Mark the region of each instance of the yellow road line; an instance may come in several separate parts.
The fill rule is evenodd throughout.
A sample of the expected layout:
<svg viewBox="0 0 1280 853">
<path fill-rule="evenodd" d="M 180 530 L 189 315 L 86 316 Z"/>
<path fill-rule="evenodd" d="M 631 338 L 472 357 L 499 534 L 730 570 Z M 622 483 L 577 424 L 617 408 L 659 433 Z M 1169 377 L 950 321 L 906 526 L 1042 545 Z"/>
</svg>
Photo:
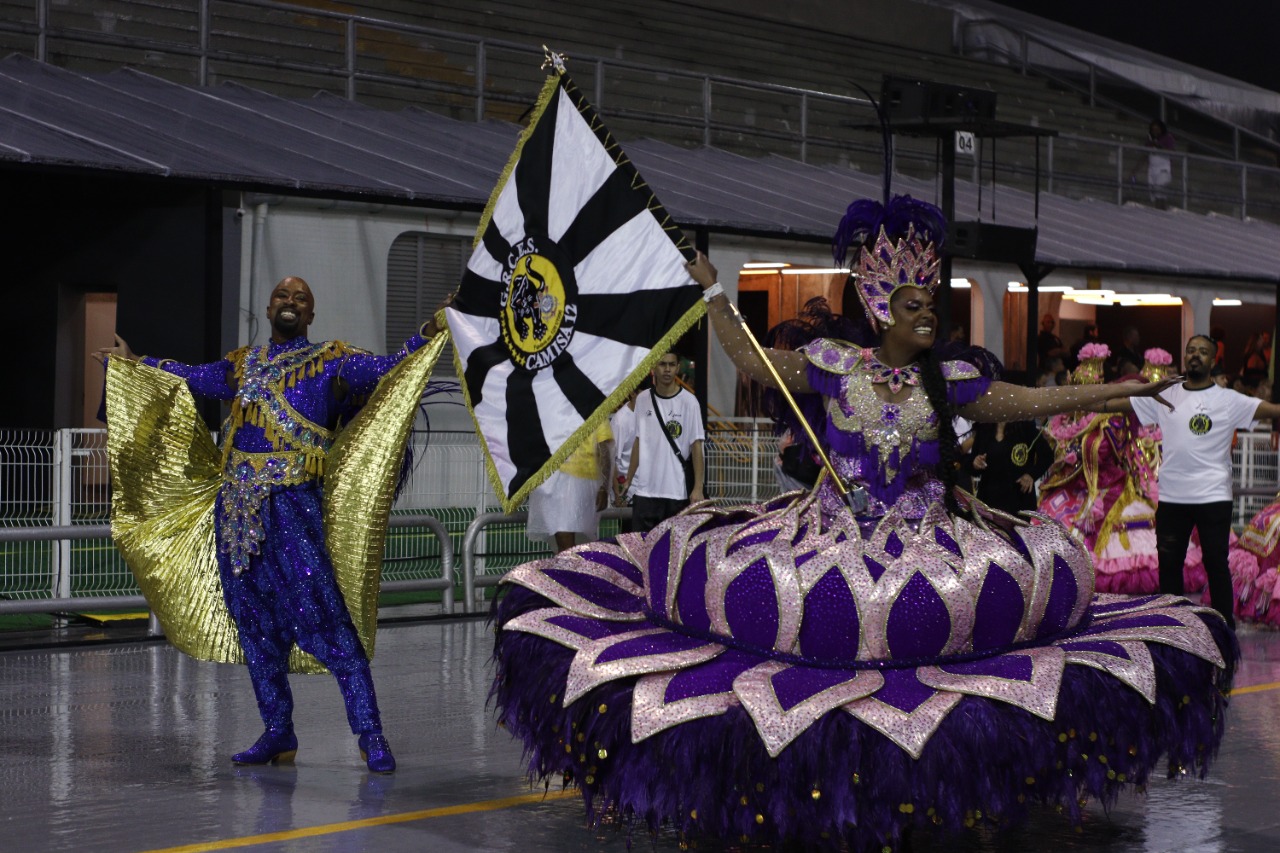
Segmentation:
<svg viewBox="0 0 1280 853">
<path fill-rule="evenodd" d="M 456 815 L 486 812 L 535 803 L 579 797 L 580 793 L 576 789 L 556 792 L 527 794 L 454 806 L 450 806 L 296 829 L 153 850 L 145 853 L 198 853 L 239 848 L 260 844 L 321 836 L 371 827 L 402 823 Z"/>
<path fill-rule="evenodd" d="M 1234 688 L 1229 692 L 1231 696 L 1241 695 L 1250 693 L 1261 692 L 1280 689 L 1280 682 L 1272 682 L 1270 683 L 1259 684 L 1244 687 Z"/>
</svg>

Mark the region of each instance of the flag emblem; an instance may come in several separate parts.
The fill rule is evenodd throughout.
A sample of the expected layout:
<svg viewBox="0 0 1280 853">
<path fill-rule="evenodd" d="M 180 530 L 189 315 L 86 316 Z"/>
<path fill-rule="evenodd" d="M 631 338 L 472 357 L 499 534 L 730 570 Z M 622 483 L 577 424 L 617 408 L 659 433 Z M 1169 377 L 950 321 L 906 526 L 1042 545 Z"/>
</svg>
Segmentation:
<svg viewBox="0 0 1280 853">
<path fill-rule="evenodd" d="M 505 511 L 513 511 L 616 408 L 671 345 L 705 312 L 700 289 L 687 272 L 694 250 L 568 75 L 552 73 L 478 226 L 473 254 L 447 315 L 463 394 L 482 439 L 490 479 Z"/>
<path fill-rule="evenodd" d="M 556 258 L 563 255 L 547 237 L 528 237 L 514 250 L 501 276 L 506 288 L 502 292 L 500 316 L 503 336 L 513 363 L 533 372 L 547 367 L 567 349 L 572 338 L 577 315 L 577 289 L 572 267 L 562 262 L 557 265 Z"/>
</svg>

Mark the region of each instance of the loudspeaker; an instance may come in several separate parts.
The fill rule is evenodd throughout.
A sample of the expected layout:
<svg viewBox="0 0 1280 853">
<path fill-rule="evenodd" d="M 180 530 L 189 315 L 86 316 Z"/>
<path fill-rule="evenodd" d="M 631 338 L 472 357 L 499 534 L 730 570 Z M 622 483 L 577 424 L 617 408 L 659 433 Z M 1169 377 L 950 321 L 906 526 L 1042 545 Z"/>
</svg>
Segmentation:
<svg viewBox="0 0 1280 853">
<path fill-rule="evenodd" d="M 947 251 L 953 257 L 1011 263 L 1021 266 L 1029 266 L 1034 263 L 1037 237 L 1037 230 L 1033 228 L 1022 228 L 977 222 L 953 222 L 949 223 Z"/>
<path fill-rule="evenodd" d="M 885 77 L 882 83 L 881 103 L 891 123 L 928 123 L 932 121 L 960 122 L 965 121 L 991 120 L 995 119 L 996 93 L 988 90 L 972 89 L 940 83 L 907 78 Z"/>
</svg>

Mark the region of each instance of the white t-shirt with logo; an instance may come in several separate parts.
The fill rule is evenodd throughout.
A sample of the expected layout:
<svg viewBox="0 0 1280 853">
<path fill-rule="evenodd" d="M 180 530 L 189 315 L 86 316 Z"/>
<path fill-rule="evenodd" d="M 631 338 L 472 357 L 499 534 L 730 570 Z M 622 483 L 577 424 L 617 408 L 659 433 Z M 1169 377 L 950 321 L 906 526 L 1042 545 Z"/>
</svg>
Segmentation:
<svg viewBox="0 0 1280 853">
<path fill-rule="evenodd" d="M 1193 504 L 1232 500 L 1232 474 L 1230 451 L 1235 430 L 1249 428 L 1261 400 L 1219 386 L 1215 383 L 1204 389 L 1189 390 L 1183 385 L 1174 386 L 1161 393 L 1173 407 L 1172 411 L 1153 398 L 1143 397 L 1129 398 L 1133 410 L 1143 424 L 1160 426 L 1162 434 L 1162 461 L 1158 477 L 1159 499 L 1170 503 Z"/>
<path fill-rule="evenodd" d="M 633 494 L 645 497 L 683 500 L 687 498 L 683 465 L 676 457 L 659 424 L 664 422 L 683 458 L 690 458 L 692 444 L 704 440 L 704 430 L 697 398 L 686 390 L 680 389 L 672 398 L 656 397 L 660 415 L 655 416 L 653 405 L 654 395 L 647 389 L 637 396 L 634 413 L 636 434 L 640 450 L 640 456 L 633 480 Z"/>
</svg>

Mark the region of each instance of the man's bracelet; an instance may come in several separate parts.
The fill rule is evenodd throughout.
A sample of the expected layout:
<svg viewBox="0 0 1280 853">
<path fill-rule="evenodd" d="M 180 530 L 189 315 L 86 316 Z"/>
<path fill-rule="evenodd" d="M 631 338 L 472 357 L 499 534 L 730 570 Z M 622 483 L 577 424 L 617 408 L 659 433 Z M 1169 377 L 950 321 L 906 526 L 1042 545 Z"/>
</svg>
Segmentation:
<svg viewBox="0 0 1280 853">
<path fill-rule="evenodd" d="M 717 281 L 704 290 L 702 297 L 704 302 L 709 303 L 717 296 L 722 295 L 724 291 L 723 285 Z"/>
</svg>

